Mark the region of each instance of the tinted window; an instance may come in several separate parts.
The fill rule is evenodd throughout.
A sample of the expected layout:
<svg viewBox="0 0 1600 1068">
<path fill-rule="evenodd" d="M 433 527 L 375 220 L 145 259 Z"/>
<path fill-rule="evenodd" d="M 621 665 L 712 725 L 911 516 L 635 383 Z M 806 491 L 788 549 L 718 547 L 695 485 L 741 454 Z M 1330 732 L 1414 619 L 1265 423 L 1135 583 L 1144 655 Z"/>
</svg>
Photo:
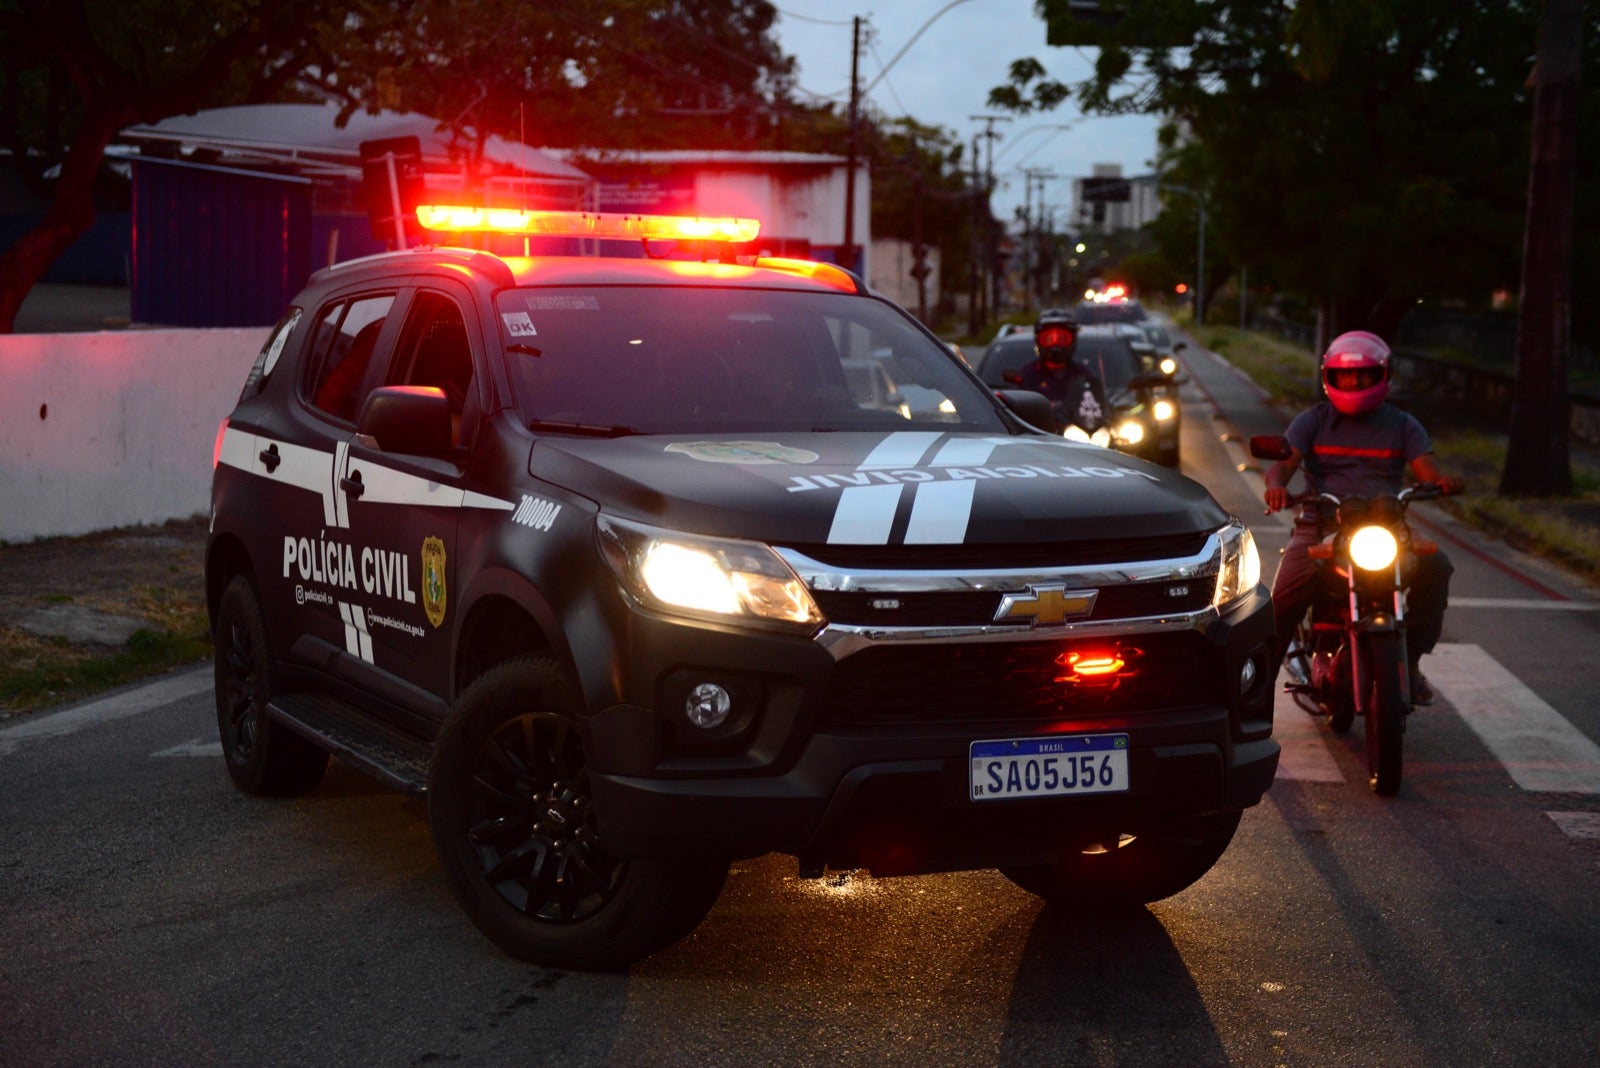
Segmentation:
<svg viewBox="0 0 1600 1068">
<path fill-rule="evenodd" d="M 474 372 L 471 352 L 461 308 L 450 297 L 430 290 L 420 290 L 412 303 L 386 384 L 440 387 L 449 402 L 452 419 L 453 444 L 461 444 L 463 415 L 472 396 Z"/>
<path fill-rule="evenodd" d="M 841 294 L 682 287 L 599 287 L 590 289 L 522 289 L 505 291 L 496 298 L 517 404 L 529 424 L 577 424 L 658 433 L 800 430 L 902 429 L 923 424 L 998 432 L 1004 429 L 990 397 L 970 380 L 952 354 L 889 304 Z"/>
<path fill-rule="evenodd" d="M 307 398 L 314 406 L 335 417 L 353 423 L 364 394 L 364 380 L 386 317 L 394 302 L 392 293 L 337 303 L 327 308 L 319 319 L 311 357 L 308 363 Z"/>
</svg>

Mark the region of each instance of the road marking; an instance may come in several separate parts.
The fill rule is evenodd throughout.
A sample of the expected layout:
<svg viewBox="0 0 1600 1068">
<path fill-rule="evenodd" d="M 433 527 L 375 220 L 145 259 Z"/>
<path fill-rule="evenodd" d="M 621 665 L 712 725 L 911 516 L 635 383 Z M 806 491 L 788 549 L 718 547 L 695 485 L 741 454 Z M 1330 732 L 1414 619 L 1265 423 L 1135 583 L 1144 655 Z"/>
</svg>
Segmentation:
<svg viewBox="0 0 1600 1068">
<path fill-rule="evenodd" d="M 151 758 L 170 757 L 222 757 L 222 745 L 220 741 L 209 741 L 198 738 L 151 754 Z"/>
<path fill-rule="evenodd" d="M 214 685 L 212 668 L 205 666 L 179 672 L 142 686 L 57 712 L 30 718 L 16 725 L 0 729 L 0 756 L 10 755 L 27 743 L 68 735 L 90 726 L 134 716 L 210 690 Z"/>
<path fill-rule="evenodd" d="M 1280 690 L 1275 698 L 1273 738 L 1279 743 L 1281 752 L 1276 777 L 1284 780 L 1343 783 L 1345 779 L 1326 743 L 1327 730 L 1323 724 L 1324 718 L 1307 713 L 1296 704 L 1290 695 Z"/>
<path fill-rule="evenodd" d="M 1600 745 L 1597 745 L 1477 645 L 1439 644 L 1430 656 L 1428 675 L 1434 686 L 1467 722 L 1522 789 L 1532 792 L 1600 794 Z"/>
<path fill-rule="evenodd" d="M 1600 839 L 1600 813 L 1594 812 L 1550 811 L 1545 814 L 1569 837 L 1576 839 Z"/>
<path fill-rule="evenodd" d="M 1554 611 L 1600 611 L 1600 602 L 1584 601 L 1554 601 L 1541 599 L 1485 598 L 1451 598 L 1448 606 L 1452 608 L 1488 609 L 1520 609 Z"/>
</svg>

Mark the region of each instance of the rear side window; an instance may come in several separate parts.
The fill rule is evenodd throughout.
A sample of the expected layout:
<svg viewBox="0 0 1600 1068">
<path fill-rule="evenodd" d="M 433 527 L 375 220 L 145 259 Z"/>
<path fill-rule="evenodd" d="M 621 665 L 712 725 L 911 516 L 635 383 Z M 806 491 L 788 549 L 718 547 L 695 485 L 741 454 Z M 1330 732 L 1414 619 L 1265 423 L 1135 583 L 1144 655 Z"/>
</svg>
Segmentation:
<svg viewBox="0 0 1600 1068">
<path fill-rule="evenodd" d="M 360 404 L 364 400 L 366 372 L 372 361 L 377 341 L 394 300 L 394 294 L 381 294 L 340 302 L 326 307 L 317 322 L 306 382 L 306 398 L 313 406 L 338 419 L 353 423 Z"/>
<path fill-rule="evenodd" d="M 291 306 L 271 332 L 253 364 L 239 399 L 240 403 L 258 394 L 269 379 L 290 340 L 294 337 L 296 328 L 302 317 L 302 309 Z"/>
</svg>

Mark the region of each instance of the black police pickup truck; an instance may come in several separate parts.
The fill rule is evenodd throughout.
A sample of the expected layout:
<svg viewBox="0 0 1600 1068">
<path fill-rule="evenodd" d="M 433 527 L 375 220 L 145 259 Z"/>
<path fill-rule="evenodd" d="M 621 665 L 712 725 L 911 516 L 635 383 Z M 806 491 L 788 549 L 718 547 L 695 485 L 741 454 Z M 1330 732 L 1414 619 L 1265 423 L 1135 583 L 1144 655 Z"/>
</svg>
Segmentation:
<svg viewBox="0 0 1600 1068">
<path fill-rule="evenodd" d="M 227 770 L 245 792 L 285 795 L 312 790 L 334 753 L 398 788 L 425 796 L 437 855 L 465 912 L 505 953 L 559 967 L 619 968 L 684 936 L 711 910 L 732 860 L 777 851 L 797 856 L 802 875 L 861 866 L 886 876 L 994 866 L 1053 905 L 1109 909 L 1178 893 L 1209 870 L 1273 778 L 1270 606 L 1251 535 L 1198 485 L 1165 468 L 1036 431 L 1012 410 L 1037 414 L 1041 396 L 993 394 L 907 313 L 827 263 L 538 256 L 427 246 L 319 270 L 271 333 L 217 439 L 206 582 L 216 640 L 216 704 Z M 522 228 L 641 238 L 656 250 L 680 233 L 666 217 L 538 216 Z"/>
</svg>

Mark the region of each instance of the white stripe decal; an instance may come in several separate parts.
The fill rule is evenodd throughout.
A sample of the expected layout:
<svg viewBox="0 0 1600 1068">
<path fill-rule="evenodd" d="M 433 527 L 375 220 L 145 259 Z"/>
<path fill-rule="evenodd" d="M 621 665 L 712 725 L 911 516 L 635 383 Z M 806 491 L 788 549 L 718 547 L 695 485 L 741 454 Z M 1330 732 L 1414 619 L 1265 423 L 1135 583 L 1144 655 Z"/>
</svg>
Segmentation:
<svg viewBox="0 0 1600 1068">
<path fill-rule="evenodd" d="M 344 492 L 340 484 L 348 468 L 349 441 L 340 441 L 336 446 L 332 465 L 331 488 L 336 510 L 335 525 L 340 528 L 349 528 L 349 495 Z"/>
<path fill-rule="evenodd" d="M 1600 747 L 1477 645 L 1439 644 L 1425 665 L 1435 687 L 1467 722 L 1522 789 L 1532 792 L 1600 794 Z"/>
<path fill-rule="evenodd" d="M 344 625 L 347 652 L 369 663 L 373 662 L 372 646 L 363 608 L 344 602 L 338 602 Z"/>
<path fill-rule="evenodd" d="M 932 461 L 932 465 L 937 467 L 958 466 L 980 466 L 986 463 L 992 455 L 996 447 L 994 439 L 957 438 L 945 443 Z"/>
<path fill-rule="evenodd" d="M 850 487 L 842 491 L 828 538 L 829 544 L 887 544 L 903 486 L 897 484 Z"/>
<path fill-rule="evenodd" d="M 904 431 L 888 434 L 858 466 L 857 470 L 865 470 L 915 466 L 931 446 L 942 434 L 938 432 Z"/>
<path fill-rule="evenodd" d="M 964 541 L 972 509 L 974 494 L 978 483 L 975 479 L 921 484 L 916 488 L 908 527 L 905 538 L 905 544 L 959 544 Z"/>
</svg>

